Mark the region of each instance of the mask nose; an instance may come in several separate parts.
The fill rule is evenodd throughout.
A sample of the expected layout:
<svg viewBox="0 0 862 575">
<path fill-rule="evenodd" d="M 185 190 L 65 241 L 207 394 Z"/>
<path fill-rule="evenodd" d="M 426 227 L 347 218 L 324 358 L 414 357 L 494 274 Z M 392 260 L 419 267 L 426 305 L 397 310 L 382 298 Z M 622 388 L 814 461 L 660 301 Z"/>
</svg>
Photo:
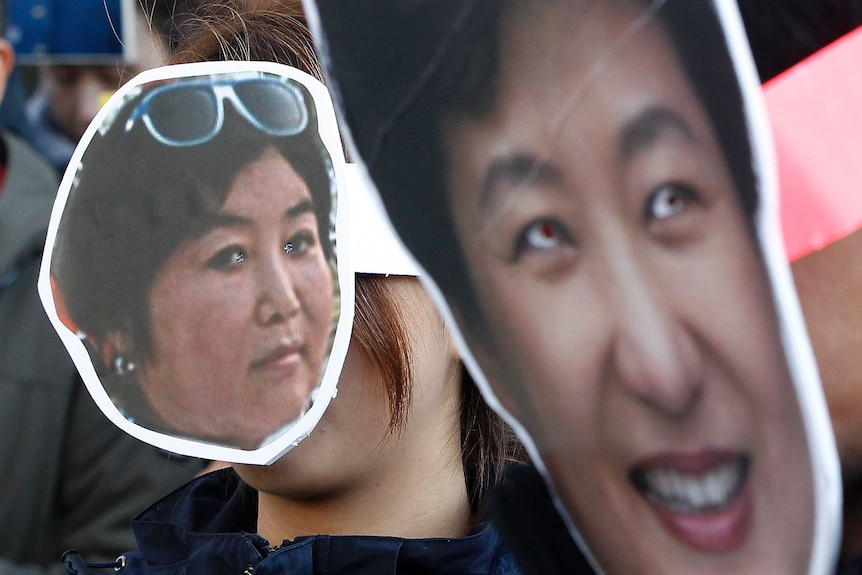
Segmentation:
<svg viewBox="0 0 862 575">
<path fill-rule="evenodd" d="M 301 307 L 295 283 L 295 276 L 291 272 L 289 263 L 283 251 L 277 250 L 278 253 L 272 255 L 259 263 L 259 271 L 257 275 L 258 287 L 258 299 L 255 310 L 255 319 L 259 326 L 267 326 L 282 322 L 297 314 Z"/>
<path fill-rule="evenodd" d="M 633 265 L 629 265 L 623 278 L 618 278 L 617 328 L 613 344 L 613 363 L 618 379 L 624 390 L 642 403 L 673 419 L 682 419 L 695 408 L 702 392 L 703 378 L 700 347 L 695 334 L 673 302 L 674 290 L 662 289 L 670 286 L 658 285 Z"/>
</svg>

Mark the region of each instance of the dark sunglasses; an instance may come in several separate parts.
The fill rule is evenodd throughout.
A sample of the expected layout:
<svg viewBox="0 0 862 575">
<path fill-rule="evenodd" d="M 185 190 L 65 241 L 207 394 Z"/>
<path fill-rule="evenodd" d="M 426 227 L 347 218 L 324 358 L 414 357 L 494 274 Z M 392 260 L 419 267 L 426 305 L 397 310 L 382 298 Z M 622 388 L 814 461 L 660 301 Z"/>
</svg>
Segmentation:
<svg viewBox="0 0 862 575">
<path fill-rule="evenodd" d="M 178 82 L 156 88 L 146 95 L 135 108 L 126 123 L 124 131 L 129 132 L 140 119 L 152 135 L 159 143 L 174 147 L 184 147 L 202 144 L 214 138 L 221 130 L 224 120 L 224 101 L 229 100 L 237 111 L 253 126 L 267 135 L 279 137 L 296 135 L 303 131 L 308 123 L 308 111 L 301 92 L 291 80 L 257 76 L 235 79 L 199 79 Z"/>
</svg>

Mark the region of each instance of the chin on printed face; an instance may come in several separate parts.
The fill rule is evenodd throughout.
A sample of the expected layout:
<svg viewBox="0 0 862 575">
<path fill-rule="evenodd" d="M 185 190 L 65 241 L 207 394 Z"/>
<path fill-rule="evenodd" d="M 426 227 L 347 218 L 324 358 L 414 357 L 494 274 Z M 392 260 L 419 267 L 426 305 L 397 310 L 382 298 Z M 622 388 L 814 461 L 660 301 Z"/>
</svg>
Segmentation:
<svg viewBox="0 0 862 575">
<path fill-rule="evenodd" d="M 86 343 L 105 390 L 122 415 L 142 427 L 167 434 L 245 450 L 258 449 L 306 413 L 312 403 L 331 350 L 338 290 L 330 232 L 333 182 L 331 159 L 318 134 L 313 100 L 300 83 L 275 76 L 248 74 L 235 76 L 196 77 L 146 86 L 123 101 L 115 120 L 89 143 L 60 224 L 52 273 L 81 339 Z"/>
<path fill-rule="evenodd" d="M 453 39 L 416 117 L 432 123 L 445 169 L 436 186 L 457 246 L 428 250 L 401 232 L 442 290 L 495 395 L 531 436 L 562 504 L 598 564 L 608 573 L 807 573 L 812 550 L 814 506 L 812 463 L 802 416 L 782 341 L 770 281 L 757 238 L 758 193 L 740 88 L 711 2 L 668 1 L 513 2 L 479 4 Z M 380 174 L 399 152 L 394 142 L 372 171 Z M 455 98 L 438 87 L 457 84 L 459 74 L 463 85 Z M 460 254 L 461 261 L 434 261 L 434 253 Z"/>
</svg>

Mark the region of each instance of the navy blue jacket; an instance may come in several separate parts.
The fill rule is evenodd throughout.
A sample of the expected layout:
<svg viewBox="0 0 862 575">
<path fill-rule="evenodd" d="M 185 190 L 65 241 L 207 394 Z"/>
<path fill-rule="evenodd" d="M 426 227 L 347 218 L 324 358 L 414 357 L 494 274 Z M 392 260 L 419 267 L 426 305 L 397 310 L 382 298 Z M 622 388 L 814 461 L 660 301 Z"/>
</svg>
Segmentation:
<svg viewBox="0 0 862 575">
<path fill-rule="evenodd" d="M 503 481 L 494 490 L 491 497 L 491 515 L 504 540 L 517 559 L 522 575 L 595 575 L 594 571 L 572 537 L 566 525 L 555 507 L 550 493 L 543 477 L 532 465 L 521 464 L 510 467 Z"/>
<path fill-rule="evenodd" d="M 512 556 L 502 548 L 497 532 L 489 523 L 482 524 L 465 537 L 456 539 L 403 539 L 394 537 L 317 535 L 298 538 L 271 552 L 267 542 L 255 533 L 257 510 L 257 492 L 241 481 L 231 469 L 210 473 L 187 484 L 142 513 L 132 522 L 139 548 L 126 556 L 126 567 L 120 572 L 124 575 L 156 574 L 163 575 L 253 575 L 503 575 L 519 575 Z"/>
</svg>

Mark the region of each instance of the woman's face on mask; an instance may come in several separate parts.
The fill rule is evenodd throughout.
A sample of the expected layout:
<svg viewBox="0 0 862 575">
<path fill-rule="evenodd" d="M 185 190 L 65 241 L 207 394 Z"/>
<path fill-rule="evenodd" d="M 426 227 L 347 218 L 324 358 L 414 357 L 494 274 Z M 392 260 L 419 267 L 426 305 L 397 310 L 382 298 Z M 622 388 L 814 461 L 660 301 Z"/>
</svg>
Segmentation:
<svg viewBox="0 0 862 575">
<path fill-rule="evenodd" d="M 334 309 L 333 276 L 322 246 L 313 200 L 307 185 L 285 158 L 271 148 L 237 174 L 223 205 L 200 234 L 182 242 L 160 270 L 149 296 L 153 345 L 150 358 L 140 366 L 140 379 L 147 399 L 164 423 L 182 434 L 248 449 L 258 448 L 264 439 L 303 414 L 321 380 L 324 361 L 329 351 Z"/>
<path fill-rule="evenodd" d="M 531 434 L 563 503 L 600 565 L 609 573 L 801 573 L 807 570 L 813 515 L 813 486 L 805 432 L 782 348 L 768 279 L 725 159 L 709 121 L 659 21 L 636 24 L 645 2 L 516 2 L 505 15 L 501 30 L 501 67 L 494 103 L 482 117 L 453 116 L 443 125 L 449 168 L 449 202 L 489 333 L 492 368 L 491 384 L 506 406 Z"/>
</svg>

